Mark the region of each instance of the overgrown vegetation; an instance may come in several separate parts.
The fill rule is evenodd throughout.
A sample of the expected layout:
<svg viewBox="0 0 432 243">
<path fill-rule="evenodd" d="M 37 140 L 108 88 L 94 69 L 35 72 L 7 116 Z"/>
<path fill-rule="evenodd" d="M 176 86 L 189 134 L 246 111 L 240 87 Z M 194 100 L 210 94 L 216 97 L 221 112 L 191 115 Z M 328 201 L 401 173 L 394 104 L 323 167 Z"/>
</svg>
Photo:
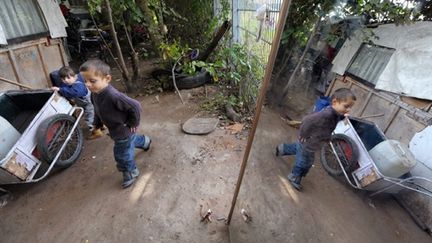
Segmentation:
<svg viewBox="0 0 432 243">
<path fill-rule="evenodd" d="M 201 70 L 206 70 L 212 76 L 214 84 L 218 86 L 219 94 L 214 97 L 209 97 L 210 100 L 205 103 L 204 108 L 222 110 L 228 104 L 238 112 L 247 112 L 253 109 L 263 75 L 263 65 L 249 53 L 246 47 L 231 42 L 231 36 L 227 33 L 218 46 L 204 62 L 190 56 L 196 49 L 204 51 L 214 36 L 216 31 L 224 20 L 229 20 L 231 14 L 230 1 L 226 0 L 219 1 L 222 7 L 218 16 L 213 15 L 213 0 L 188 0 L 182 1 L 166 0 L 89 0 L 90 13 L 97 15 L 98 9 L 102 9 L 102 17 L 110 4 L 113 24 L 115 29 L 112 33 L 120 33 L 121 46 L 123 50 L 118 52 L 117 55 L 128 52 L 136 56 L 139 51 L 140 42 L 152 42 L 153 51 L 165 61 L 162 67 L 169 71 L 176 64 L 176 70 L 182 74 L 192 76 Z M 136 86 L 132 83 L 141 83 L 141 78 L 136 76 L 124 75 L 125 80 L 130 91 Z M 139 57 L 145 57 L 149 55 L 140 53 Z M 123 73 L 127 73 L 127 68 L 121 68 Z M 134 70 L 134 74 L 139 73 Z"/>
<path fill-rule="evenodd" d="M 203 20 L 207 20 L 207 16 L 199 21 L 202 29 L 206 29 L 199 40 L 192 38 L 188 41 L 184 41 L 188 37 L 184 33 L 175 39 L 168 39 L 167 42 L 161 45 L 162 56 L 168 63 L 172 64 L 178 61 L 178 66 L 182 73 L 189 75 L 193 75 L 200 70 L 204 69 L 210 73 L 213 78 L 213 82 L 219 86 L 219 94 L 205 102 L 204 108 L 210 110 L 219 110 L 224 112 L 225 106 L 228 104 L 234 108 L 237 112 L 245 113 L 253 110 L 261 81 L 263 77 L 264 68 L 260 61 L 251 54 L 246 47 L 236 43 L 231 43 L 231 37 L 228 33 L 207 61 L 203 61 L 193 60 L 190 55 L 192 45 L 197 44 L 193 48 L 199 47 L 201 51 L 214 35 L 215 31 L 224 20 L 228 19 L 231 11 L 229 2 L 225 0 L 220 1 L 222 8 L 219 15 L 214 17 L 207 22 L 207 26 L 203 25 Z M 200 15 L 199 13 L 195 18 Z"/>
</svg>

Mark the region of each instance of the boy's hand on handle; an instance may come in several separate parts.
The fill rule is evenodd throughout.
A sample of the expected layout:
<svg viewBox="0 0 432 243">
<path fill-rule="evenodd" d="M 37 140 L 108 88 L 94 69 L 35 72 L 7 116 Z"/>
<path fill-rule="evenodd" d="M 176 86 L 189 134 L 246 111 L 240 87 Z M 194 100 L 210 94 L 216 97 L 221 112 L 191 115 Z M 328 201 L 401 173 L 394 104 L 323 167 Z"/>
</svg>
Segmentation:
<svg viewBox="0 0 432 243">
<path fill-rule="evenodd" d="M 136 133 L 137 129 L 137 127 L 131 127 L 130 130 L 132 133 Z"/>
<path fill-rule="evenodd" d="M 299 136 L 299 141 L 302 143 L 306 142 L 306 138 L 300 137 Z"/>
<path fill-rule="evenodd" d="M 51 86 L 51 90 L 59 92 L 57 91 L 61 90 L 57 87 L 53 86 L 52 88 Z"/>
</svg>

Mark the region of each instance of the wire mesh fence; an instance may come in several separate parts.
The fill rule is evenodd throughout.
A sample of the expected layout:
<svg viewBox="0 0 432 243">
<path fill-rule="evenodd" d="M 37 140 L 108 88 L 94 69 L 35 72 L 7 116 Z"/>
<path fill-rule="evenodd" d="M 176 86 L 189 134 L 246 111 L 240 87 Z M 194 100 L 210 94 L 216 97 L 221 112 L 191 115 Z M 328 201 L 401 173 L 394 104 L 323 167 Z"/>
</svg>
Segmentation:
<svg viewBox="0 0 432 243">
<path fill-rule="evenodd" d="M 231 15 L 233 24 L 232 33 L 233 41 L 245 45 L 254 56 L 265 66 L 267 62 L 270 51 L 273 38 L 276 32 L 276 26 L 279 16 L 280 10 L 283 0 L 231 0 L 230 2 L 232 15 Z M 219 0 L 215 0 L 215 12 L 216 14 L 220 13 L 222 7 Z"/>
</svg>

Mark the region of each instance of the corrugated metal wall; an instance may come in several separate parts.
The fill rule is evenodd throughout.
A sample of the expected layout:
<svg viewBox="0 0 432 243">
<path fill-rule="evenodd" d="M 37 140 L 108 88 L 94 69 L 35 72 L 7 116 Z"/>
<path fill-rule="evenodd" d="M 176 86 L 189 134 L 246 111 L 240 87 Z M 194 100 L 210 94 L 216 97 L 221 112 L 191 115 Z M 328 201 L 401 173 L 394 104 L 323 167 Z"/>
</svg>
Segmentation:
<svg viewBox="0 0 432 243">
<path fill-rule="evenodd" d="M 372 45 L 366 44 L 362 44 L 356 55 L 353 59 L 352 62 L 347 70 L 347 72 L 356 76 L 375 85 L 377 83 L 378 79 L 386 67 L 392 55 L 395 50 L 389 48 Z"/>
<path fill-rule="evenodd" d="M 31 35 L 41 33 L 47 32 L 48 29 L 43 19 L 40 9 L 35 0 L 21 0 L 17 1 L 11 0 L 0 0 L 0 22 L 6 35 L 6 39 L 12 39 Z"/>
</svg>

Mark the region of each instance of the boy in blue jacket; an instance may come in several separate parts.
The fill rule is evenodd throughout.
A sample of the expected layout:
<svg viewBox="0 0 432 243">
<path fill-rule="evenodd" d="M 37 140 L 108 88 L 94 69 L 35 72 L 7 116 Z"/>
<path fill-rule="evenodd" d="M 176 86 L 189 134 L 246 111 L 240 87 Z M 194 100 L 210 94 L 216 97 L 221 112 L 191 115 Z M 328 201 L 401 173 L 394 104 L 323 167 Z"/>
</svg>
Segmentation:
<svg viewBox="0 0 432 243">
<path fill-rule="evenodd" d="M 59 92 L 59 94 L 73 102 L 84 109 L 84 117 L 86 124 L 88 128 L 92 133 L 87 139 L 94 139 L 102 136 L 103 134 L 100 129 L 94 129 L 93 125 L 94 121 L 94 107 L 91 101 L 90 97 L 90 93 L 86 86 L 82 77 L 80 74 L 76 74 L 72 68 L 65 66 L 51 74 L 51 78 L 54 86 L 50 88 L 55 91 Z M 59 78 L 62 82 L 57 82 Z"/>
</svg>

